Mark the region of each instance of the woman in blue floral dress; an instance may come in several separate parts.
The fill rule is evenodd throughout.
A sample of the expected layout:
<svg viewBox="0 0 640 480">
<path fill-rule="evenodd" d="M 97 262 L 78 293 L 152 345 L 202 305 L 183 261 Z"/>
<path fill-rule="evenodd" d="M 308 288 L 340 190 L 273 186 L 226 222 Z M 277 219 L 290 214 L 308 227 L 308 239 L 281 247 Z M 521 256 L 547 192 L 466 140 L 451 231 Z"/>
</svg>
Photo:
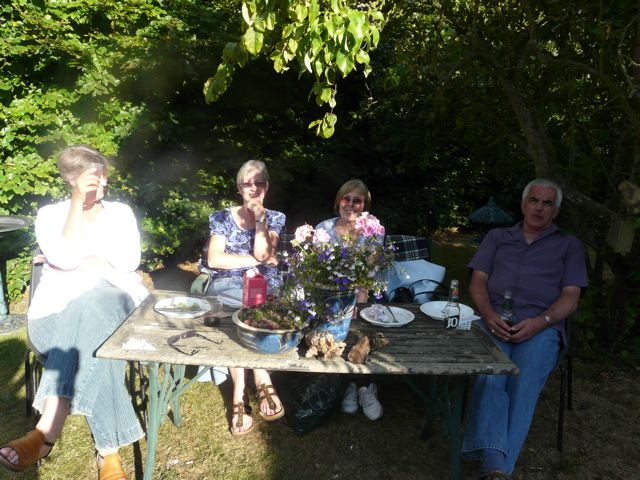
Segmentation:
<svg viewBox="0 0 640 480">
<path fill-rule="evenodd" d="M 214 295 L 241 289 L 244 272 L 255 267 L 266 277 L 269 290 L 277 288 L 279 282 L 276 252 L 279 238 L 283 231 L 285 222 L 285 214 L 264 208 L 263 201 L 269 186 L 269 176 L 265 165 L 262 161 L 250 160 L 242 165 L 237 174 L 237 189 L 242 199 L 242 205 L 214 212 L 210 217 L 210 237 L 207 256 L 207 267 L 213 276 L 206 293 Z M 254 427 L 253 420 L 249 414 L 245 404 L 245 393 L 246 371 L 240 368 L 229 368 L 233 386 L 233 409 L 230 432 L 234 435 L 243 435 L 250 432 Z M 268 371 L 261 369 L 254 369 L 253 374 L 259 397 L 259 414 L 267 421 L 272 421 L 284 416 L 284 408 L 273 387 Z"/>
</svg>

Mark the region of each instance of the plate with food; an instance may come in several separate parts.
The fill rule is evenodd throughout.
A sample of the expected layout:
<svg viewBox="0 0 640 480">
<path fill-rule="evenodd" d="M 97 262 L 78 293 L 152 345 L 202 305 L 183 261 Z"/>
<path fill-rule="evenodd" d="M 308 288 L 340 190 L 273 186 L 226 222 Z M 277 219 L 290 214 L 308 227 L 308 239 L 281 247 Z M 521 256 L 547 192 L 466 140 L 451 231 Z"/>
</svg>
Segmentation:
<svg viewBox="0 0 640 480">
<path fill-rule="evenodd" d="M 444 316 L 444 308 L 447 302 L 445 301 L 432 301 L 424 303 L 420 306 L 420 310 L 428 316 L 434 319 L 439 320 L 443 320 Z M 472 308 L 464 304 L 460 303 L 460 318 L 464 319 L 475 314 Z"/>
<path fill-rule="evenodd" d="M 365 308 L 360 311 L 360 316 L 368 322 L 374 325 L 384 327 L 400 327 L 409 323 L 415 319 L 415 315 L 410 311 L 399 307 L 383 305 L 378 305 L 380 304 Z"/>
<path fill-rule="evenodd" d="M 211 308 L 210 304 L 205 300 L 201 298 L 185 296 L 177 296 L 163 299 L 157 302 L 154 306 L 155 311 L 169 317 L 176 318 L 194 318 L 202 315 L 209 311 Z"/>
</svg>

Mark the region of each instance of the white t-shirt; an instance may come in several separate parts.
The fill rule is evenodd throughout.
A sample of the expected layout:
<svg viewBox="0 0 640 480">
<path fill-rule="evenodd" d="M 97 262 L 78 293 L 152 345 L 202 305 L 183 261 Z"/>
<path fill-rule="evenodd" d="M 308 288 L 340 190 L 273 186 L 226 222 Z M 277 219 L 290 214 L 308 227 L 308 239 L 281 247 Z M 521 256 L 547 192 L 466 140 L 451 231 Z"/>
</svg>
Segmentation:
<svg viewBox="0 0 640 480">
<path fill-rule="evenodd" d="M 120 288 L 130 295 L 137 306 L 148 293 L 136 271 L 140 261 L 140 237 L 135 217 L 130 207 L 122 203 L 102 201 L 103 209 L 91 226 L 83 225 L 83 241 L 80 247 L 63 238 L 63 230 L 66 223 L 70 206 L 70 199 L 62 202 L 43 207 L 38 211 L 35 227 L 37 241 L 46 259 L 40 280 L 30 305 L 28 315 L 29 319 L 37 319 L 62 311 L 69 302 L 94 287 L 102 279 Z M 87 256 L 96 256 L 108 262 L 114 268 L 101 271 L 78 269 L 82 261 Z"/>
</svg>

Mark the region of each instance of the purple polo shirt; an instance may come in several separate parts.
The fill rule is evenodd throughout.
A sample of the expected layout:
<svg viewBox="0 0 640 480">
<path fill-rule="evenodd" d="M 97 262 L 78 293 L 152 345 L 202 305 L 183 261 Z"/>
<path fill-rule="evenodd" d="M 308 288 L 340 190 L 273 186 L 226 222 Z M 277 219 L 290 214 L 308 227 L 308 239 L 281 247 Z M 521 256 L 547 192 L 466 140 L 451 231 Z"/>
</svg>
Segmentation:
<svg viewBox="0 0 640 480">
<path fill-rule="evenodd" d="M 580 241 L 574 237 L 563 232 L 553 223 L 530 244 L 526 242 L 522 230 L 522 221 L 512 227 L 492 229 L 486 236 L 468 266 L 473 269 L 482 271 L 489 275 L 488 289 L 492 305 L 497 312 L 501 312 L 504 293 L 507 289 L 512 291 L 514 300 L 514 311 L 518 320 L 534 317 L 542 314 L 560 296 L 562 288 L 569 286 L 576 286 L 584 289 L 588 283 L 584 250 Z M 564 321 L 554 325 L 562 334 L 565 342 Z"/>
</svg>

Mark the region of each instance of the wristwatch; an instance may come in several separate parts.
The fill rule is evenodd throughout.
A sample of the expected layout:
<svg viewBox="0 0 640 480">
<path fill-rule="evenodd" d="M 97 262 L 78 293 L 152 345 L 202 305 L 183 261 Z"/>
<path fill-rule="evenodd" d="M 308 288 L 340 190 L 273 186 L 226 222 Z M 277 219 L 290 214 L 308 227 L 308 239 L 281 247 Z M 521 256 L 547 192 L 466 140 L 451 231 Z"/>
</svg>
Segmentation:
<svg viewBox="0 0 640 480">
<path fill-rule="evenodd" d="M 552 323 L 551 319 L 549 315 L 544 315 L 543 317 L 546 323 L 546 327 L 550 327 Z"/>
<path fill-rule="evenodd" d="M 265 223 L 266 221 L 266 216 L 261 218 L 256 218 L 255 222 L 258 223 Z"/>
</svg>

